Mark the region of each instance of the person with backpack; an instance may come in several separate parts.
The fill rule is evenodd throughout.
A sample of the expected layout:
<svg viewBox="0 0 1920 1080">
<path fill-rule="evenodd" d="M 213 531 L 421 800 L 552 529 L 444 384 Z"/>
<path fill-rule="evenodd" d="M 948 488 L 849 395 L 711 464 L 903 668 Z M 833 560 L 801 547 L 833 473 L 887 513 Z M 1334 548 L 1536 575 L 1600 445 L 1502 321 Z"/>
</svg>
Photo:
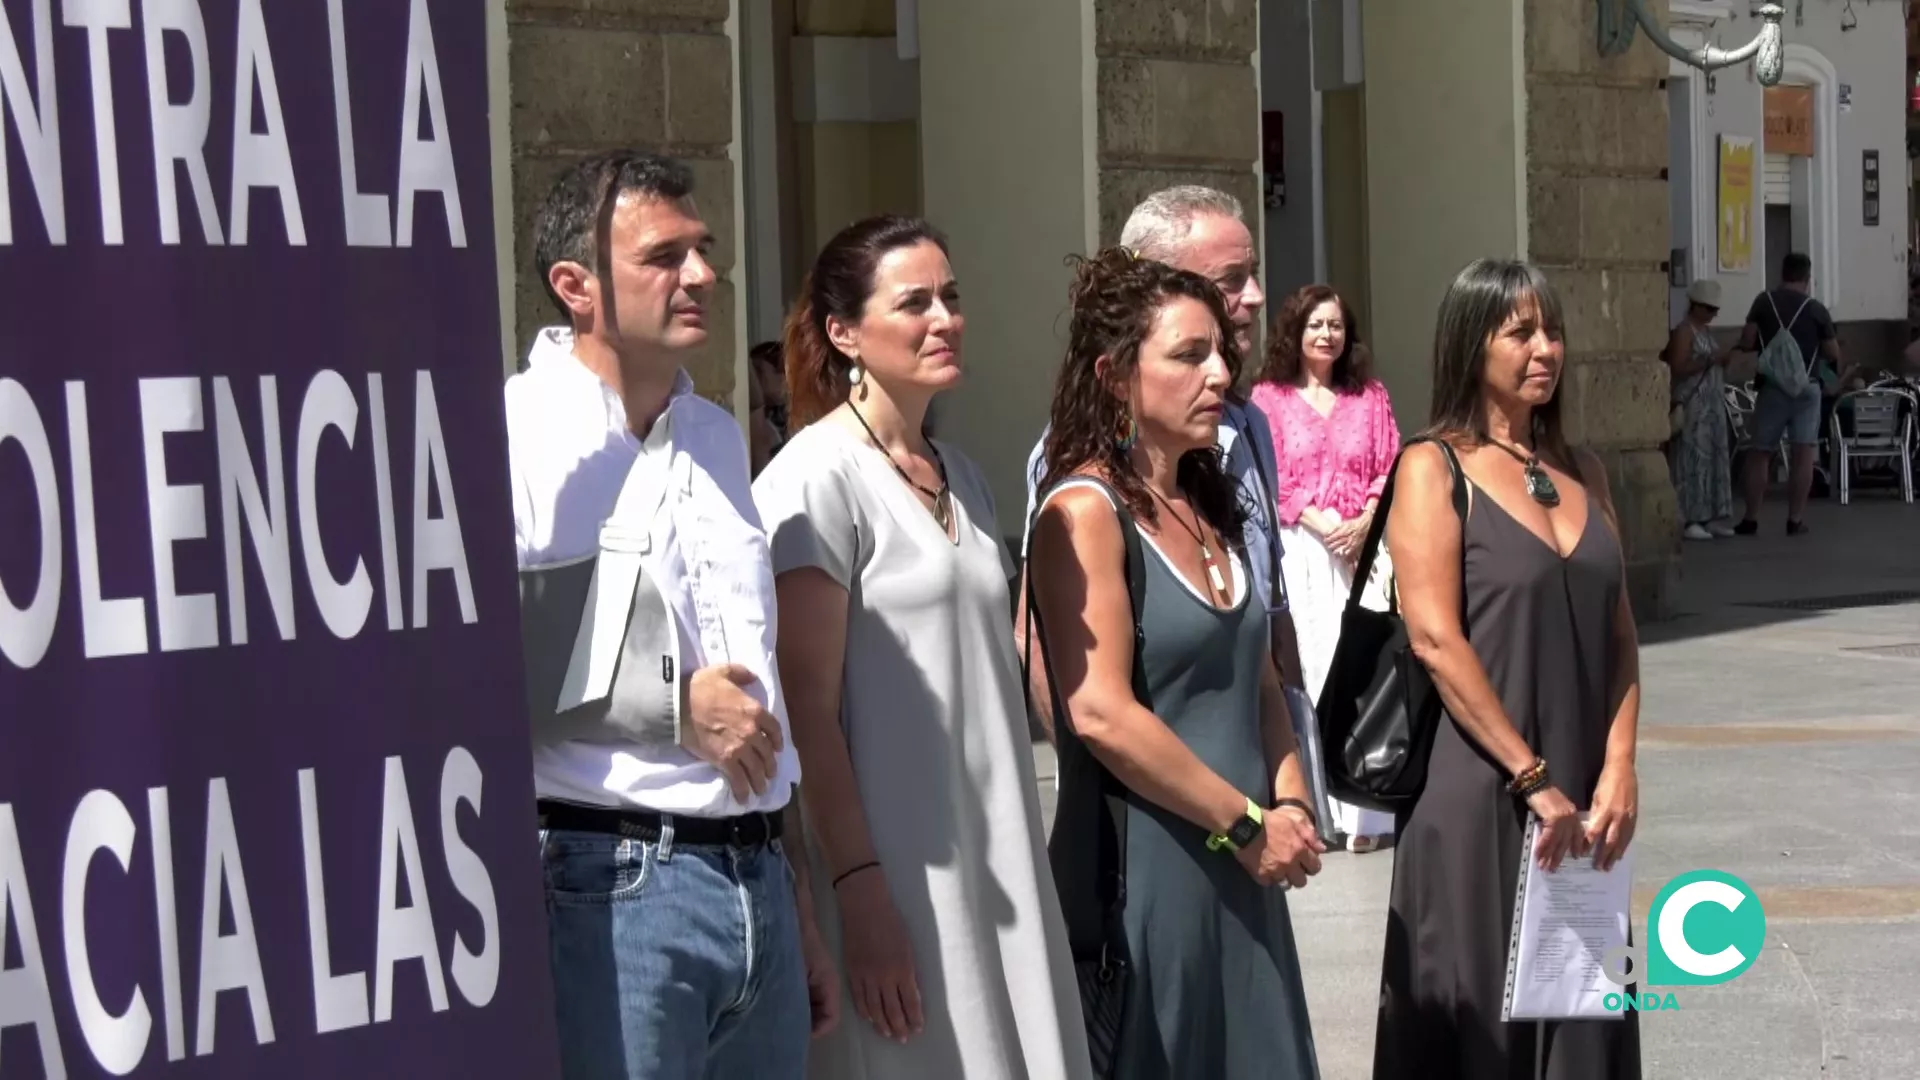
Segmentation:
<svg viewBox="0 0 1920 1080">
<path fill-rule="evenodd" d="M 1790 445 L 1788 536 L 1807 533 L 1804 517 L 1811 489 L 1821 427 L 1823 375 L 1837 369 L 1836 383 L 1844 383 L 1851 372 L 1844 368 L 1832 315 L 1811 293 L 1811 259 L 1803 253 L 1791 252 L 1782 258 L 1780 286 L 1758 294 L 1750 308 L 1736 352 L 1759 352 L 1755 407 L 1742 477 L 1745 514 L 1734 532 L 1751 536 L 1758 532 L 1758 514 L 1765 497 L 1771 455 L 1784 436 Z M 1816 366 L 1823 357 L 1832 367 L 1824 372 Z"/>
</svg>

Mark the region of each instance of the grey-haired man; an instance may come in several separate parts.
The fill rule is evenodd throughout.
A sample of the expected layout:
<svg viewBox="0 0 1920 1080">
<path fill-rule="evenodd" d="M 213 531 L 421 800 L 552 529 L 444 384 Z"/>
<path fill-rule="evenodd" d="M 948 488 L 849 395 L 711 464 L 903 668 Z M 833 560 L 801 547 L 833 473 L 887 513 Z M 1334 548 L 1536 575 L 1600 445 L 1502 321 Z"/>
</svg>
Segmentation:
<svg viewBox="0 0 1920 1080">
<path fill-rule="evenodd" d="M 1229 194 L 1201 186 L 1176 186 L 1153 193 L 1134 208 L 1122 231 L 1120 243 L 1142 256 L 1208 277 L 1221 290 L 1234 325 L 1242 357 L 1251 361 L 1253 329 L 1266 298 L 1258 279 L 1258 257 L 1239 201 Z M 1229 400 L 1218 432 L 1229 474 L 1238 478 L 1248 510 L 1246 537 L 1252 581 L 1258 598 L 1280 597 L 1269 606 L 1274 658 L 1285 686 L 1296 689 L 1303 684 L 1294 624 L 1282 591 L 1269 587 L 1278 577 L 1282 551 L 1278 533 L 1275 450 L 1265 415 L 1249 401 Z M 1043 431 L 1029 458 L 1027 470 L 1027 520 L 1032 520 L 1037 488 L 1043 477 L 1047 432 Z M 1033 664 L 1037 702 L 1048 702 L 1042 664 Z M 1052 736 L 1052 719 L 1043 703 L 1042 718 Z"/>
</svg>

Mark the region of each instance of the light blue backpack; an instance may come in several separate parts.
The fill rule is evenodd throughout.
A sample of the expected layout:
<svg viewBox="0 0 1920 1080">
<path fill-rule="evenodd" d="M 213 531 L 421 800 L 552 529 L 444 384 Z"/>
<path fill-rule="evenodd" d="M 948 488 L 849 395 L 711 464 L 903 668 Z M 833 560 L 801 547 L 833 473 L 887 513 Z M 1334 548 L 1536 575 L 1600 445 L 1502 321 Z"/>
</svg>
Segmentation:
<svg viewBox="0 0 1920 1080">
<path fill-rule="evenodd" d="M 1805 297 L 1792 320 L 1782 321 L 1772 292 L 1767 292 L 1767 298 L 1781 328 L 1759 353 L 1757 371 L 1765 380 L 1790 397 L 1797 398 L 1806 390 L 1811 380 L 1808 363 L 1791 331 L 1793 325 L 1804 311 L 1812 297 Z"/>
</svg>

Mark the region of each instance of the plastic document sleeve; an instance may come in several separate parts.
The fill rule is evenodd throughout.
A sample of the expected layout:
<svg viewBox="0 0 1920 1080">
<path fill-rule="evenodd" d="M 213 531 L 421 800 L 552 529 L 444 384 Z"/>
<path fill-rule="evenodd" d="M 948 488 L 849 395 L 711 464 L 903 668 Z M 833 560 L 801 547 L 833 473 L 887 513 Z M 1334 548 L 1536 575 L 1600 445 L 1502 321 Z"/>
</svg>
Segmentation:
<svg viewBox="0 0 1920 1080">
<path fill-rule="evenodd" d="M 1533 857 L 1540 822 L 1530 814 L 1521 852 L 1502 1012 L 1502 1020 L 1620 1019 L 1625 1013 L 1605 1007 L 1606 996 L 1625 990 L 1606 979 L 1601 961 L 1608 949 L 1627 945 L 1634 847 L 1607 872 L 1596 870 L 1591 858 L 1566 857 L 1557 872 L 1542 871 Z"/>
</svg>

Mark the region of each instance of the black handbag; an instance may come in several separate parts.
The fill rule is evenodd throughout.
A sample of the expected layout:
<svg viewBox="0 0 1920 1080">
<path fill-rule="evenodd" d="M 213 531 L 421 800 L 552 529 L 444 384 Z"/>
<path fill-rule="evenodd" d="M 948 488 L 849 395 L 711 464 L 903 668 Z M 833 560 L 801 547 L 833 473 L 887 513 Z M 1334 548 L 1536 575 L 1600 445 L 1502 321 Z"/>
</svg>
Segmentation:
<svg viewBox="0 0 1920 1080">
<path fill-rule="evenodd" d="M 1386 529 L 1399 463 L 1397 459 L 1378 503 L 1342 616 L 1340 636 L 1316 708 L 1330 794 L 1342 802 L 1395 815 L 1411 806 L 1424 788 L 1433 738 L 1441 718 L 1442 702 L 1425 666 L 1413 652 L 1406 626 L 1399 614 L 1396 589 L 1388 588 L 1389 610 L 1383 613 L 1362 607 L 1361 600 Z M 1443 449 L 1452 475 L 1452 503 L 1463 524 L 1467 515 L 1467 496 L 1460 464 L 1452 447 L 1442 440 L 1424 436 L 1409 440 L 1402 450 L 1429 440 Z"/>
<path fill-rule="evenodd" d="M 1097 1077 L 1113 1076 L 1134 976 L 1123 923 L 1126 895 L 1127 789 L 1088 749 L 1076 734 L 1054 679 L 1050 655 L 1043 645 L 1042 658 L 1053 712 L 1059 787 L 1054 826 L 1048 842 L 1049 863 L 1060 898 L 1079 992 L 1091 1064 Z M 1144 598 L 1144 568 L 1141 543 L 1132 516 L 1112 488 L 1093 480 L 1106 493 L 1116 509 L 1125 545 L 1127 580 L 1134 626 L 1132 681 L 1136 701 L 1149 706 L 1142 652 L 1141 610 Z M 1034 635 L 1046 633 L 1036 606 L 1030 562 L 1026 576 L 1026 644 L 1022 667 L 1023 683 L 1029 687 Z M 1035 519 L 1044 501 L 1036 500 Z"/>
</svg>

